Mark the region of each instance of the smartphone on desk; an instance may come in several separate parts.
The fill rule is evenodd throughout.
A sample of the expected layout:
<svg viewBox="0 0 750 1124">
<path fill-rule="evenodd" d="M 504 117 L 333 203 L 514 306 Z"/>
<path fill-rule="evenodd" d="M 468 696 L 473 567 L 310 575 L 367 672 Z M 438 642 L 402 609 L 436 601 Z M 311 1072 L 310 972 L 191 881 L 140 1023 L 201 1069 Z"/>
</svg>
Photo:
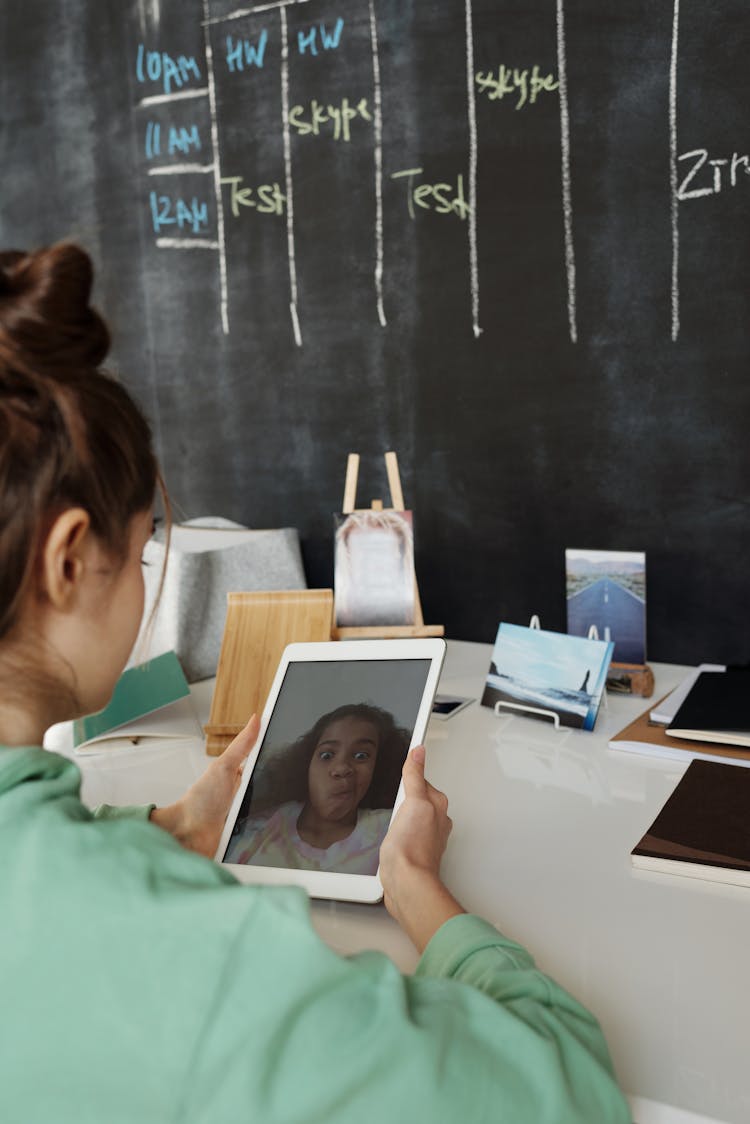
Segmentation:
<svg viewBox="0 0 750 1124">
<path fill-rule="evenodd" d="M 437 694 L 434 699 L 431 711 L 432 716 L 442 720 L 448 719 L 469 705 L 475 700 L 470 698 L 444 694 Z"/>
</svg>

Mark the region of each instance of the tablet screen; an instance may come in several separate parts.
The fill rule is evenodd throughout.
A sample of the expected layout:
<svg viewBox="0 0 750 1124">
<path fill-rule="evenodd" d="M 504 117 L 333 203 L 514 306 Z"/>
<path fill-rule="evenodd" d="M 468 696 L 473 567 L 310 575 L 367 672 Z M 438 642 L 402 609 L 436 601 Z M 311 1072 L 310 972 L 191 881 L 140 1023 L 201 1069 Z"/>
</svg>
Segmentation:
<svg viewBox="0 0 750 1124">
<path fill-rule="evenodd" d="M 431 664 L 430 659 L 360 661 L 292 662 L 287 668 L 274 709 L 222 860 L 234 864 L 364 875 L 377 874 L 380 846 L 388 827 Z"/>
</svg>

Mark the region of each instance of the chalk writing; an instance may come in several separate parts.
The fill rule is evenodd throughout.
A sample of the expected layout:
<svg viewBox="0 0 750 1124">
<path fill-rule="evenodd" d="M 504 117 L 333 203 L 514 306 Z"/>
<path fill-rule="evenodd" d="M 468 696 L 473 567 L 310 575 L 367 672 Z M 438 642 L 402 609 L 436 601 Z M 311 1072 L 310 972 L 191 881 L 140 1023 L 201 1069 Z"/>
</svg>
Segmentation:
<svg viewBox="0 0 750 1124">
<path fill-rule="evenodd" d="M 145 154 L 147 159 L 151 160 L 164 154 L 173 155 L 177 153 L 185 154 L 200 151 L 202 147 L 198 126 L 180 127 L 170 126 L 167 131 L 166 144 L 162 143 L 162 128 L 159 122 L 149 120 L 146 127 L 145 140 Z"/>
<path fill-rule="evenodd" d="M 350 123 L 358 117 L 368 122 L 372 122 L 372 116 L 368 108 L 367 98 L 363 98 L 355 105 L 351 105 L 348 98 L 343 98 L 340 106 L 324 105 L 313 99 L 309 108 L 309 119 L 305 119 L 306 108 L 301 105 L 294 105 L 288 113 L 288 124 L 296 130 L 299 135 L 321 135 L 321 125 L 331 124 L 334 140 L 350 141 L 351 137 Z"/>
<path fill-rule="evenodd" d="M 455 192 L 452 185 L 446 182 L 430 183 L 415 183 L 416 177 L 423 175 L 423 168 L 411 168 L 392 173 L 391 179 L 405 178 L 407 182 L 407 209 L 412 220 L 416 218 L 415 205 L 425 210 L 433 210 L 438 214 L 453 214 L 463 220 L 473 211 L 465 199 L 463 177 L 460 173 L 457 177 Z"/>
<path fill-rule="evenodd" d="M 161 155 L 161 127 L 160 122 L 148 121 L 146 128 L 145 141 L 145 152 L 147 159 L 151 159 L 155 156 Z"/>
<path fill-rule="evenodd" d="M 297 84 L 293 68 L 320 67 L 325 56 L 353 45 L 343 18 L 330 14 L 326 22 L 296 19 L 304 0 L 269 0 L 255 7 L 211 15 L 213 0 L 200 0 L 205 54 L 199 66 L 194 56 L 138 47 L 135 65 L 137 82 L 157 85 L 138 101 L 148 117 L 145 127 L 144 148 L 151 183 L 177 182 L 177 177 L 201 175 L 208 186 L 202 197 L 191 196 L 192 188 L 175 187 L 172 194 L 149 193 L 150 216 L 159 248 L 217 250 L 222 327 L 229 332 L 225 214 L 238 220 L 253 213 L 282 217 L 286 224 L 289 273 L 289 307 L 296 344 L 302 343 L 298 312 L 292 137 L 322 137 L 329 141 L 372 143 L 375 201 L 374 282 L 379 323 L 386 326 L 383 298 L 384 267 L 383 222 L 383 125 L 376 0 L 367 0 L 372 68 L 372 97 L 361 97 L 342 97 L 339 89 L 332 101 L 308 97 L 302 104 L 291 104 L 290 89 L 310 89 L 303 76 Z M 557 0 L 557 73 L 537 65 L 496 67 L 479 71 L 474 66 L 472 0 L 465 0 L 465 83 L 469 134 L 468 161 L 463 172 L 440 181 L 416 164 L 391 173 L 412 220 L 427 213 L 455 217 L 465 224 L 469 245 L 472 326 L 475 338 L 480 335 L 476 187 L 478 138 L 476 104 L 480 96 L 516 111 L 539 104 L 545 93 L 558 94 L 560 110 L 570 338 L 576 340 L 575 305 L 563 15 L 564 0 Z M 280 66 L 280 124 L 284 166 L 279 182 L 258 183 L 241 175 L 222 175 L 219 116 L 224 103 L 216 87 L 218 64 L 227 83 L 237 83 L 239 74 L 256 73 L 254 97 L 266 91 L 261 76 L 268 60 L 274 82 Z M 722 182 L 718 168 L 714 168 L 714 187 L 686 190 L 699 168 L 691 168 L 682 186 L 686 197 L 720 190 Z M 179 103 L 177 123 L 173 124 L 152 107 L 161 102 Z M 723 174 L 734 186 L 743 158 L 736 157 Z M 262 22 L 251 26 L 234 21 L 263 11 Z M 214 201 L 209 211 L 211 185 Z"/>
<path fill-rule="evenodd" d="M 336 22 L 333 32 L 329 32 L 323 23 L 311 27 L 306 31 L 298 30 L 297 41 L 299 54 L 303 55 L 308 51 L 315 57 L 318 53 L 318 40 L 324 51 L 336 49 L 339 45 L 344 24 L 344 20 L 339 18 Z"/>
<path fill-rule="evenodd" d="M 721 193 L 724 187 L 735 188 L 741 174 L 750 175 L 750 157 L 746 154 L 733 153 L 731 158 L 709 158 L 708 149 L 700 148 L 683 154 L 678 157 L 678 163 L 690 161 L 689 170 L 679 185 L 676 198 L 683 200 Z M 697 178 L 697 185 L 688 190 L 688 186 Z"/>
<path fill-rule="evenodd" d="M 495 75 L 491 72 L 478 72 L 475 76 L 476 83 L 481 92 L 485 93 L 489 100 L 501 100 L 507 95 L 517 94 L 515 109 L 519 110 L 525 105 L 534 105 L 542 91 L 552 92 L 557 90 L 559 85 L 552 73 L 541 75 L 539 65 L 535 65 L 530 69 L 512 68 L 500 65 Z"/>
<path fill-rule="evenodd" d="M 193 78 L 200 79 L 201 75 L 200 69 L 194 56 L 180 55 L 174 58 L 166 52 L 146 51 L 143 44 L 139 44 L 136 57 L 136 80 L 142 84 L 148 81 L 161 83 L 165 94 L 171 93 L 173 86 L 179 90 Z"/>
<path fill-rule="evenodd" d="M 278 183 L 258 185 L 255 189 L 243 186 L 243 176 L 221 177 L 221 185 L 230 185 L 231 190 L 230 199 L 230 207 L 234 217 L 239 217 L 241 208 L 256 208 L 258 213 L 279 215 L 283 214 L 286 197 L 281 191 Z"/>
<path fill-rule="evenodd" d="M 268 36 L 267 30 L 263 29 L 256 44 L 246 39 L 234 39 L 230 34 L 226 38 L 226 62 L 230 73 L 242 72 L 246 66 L 262 68 L 264 64 L 264 59 Z"/>
<path fill-rule="evenodd" d="M 189 128 L 185 127 L 170 127 L 168 137 L 167 151 L 170 156 L 177 152 L 186 154 L 192 151 L 198 151 L 202 148 L 197 125 L 194 125 Z"/>
<path fill-rule="evenodd" d="M 158 234 L 164 226 L 176 225 L 178 229 L 183 230 L 187 229 L 196 234 L 206 230 L 208 226 L 208 212 L 207 203 L 199 202 L 194 196 L 189 203 L 180 198 L 174 199 L 168 195 L 162 195 L 152 190 L 149 197 L 153 229 Z"/>
</svg>

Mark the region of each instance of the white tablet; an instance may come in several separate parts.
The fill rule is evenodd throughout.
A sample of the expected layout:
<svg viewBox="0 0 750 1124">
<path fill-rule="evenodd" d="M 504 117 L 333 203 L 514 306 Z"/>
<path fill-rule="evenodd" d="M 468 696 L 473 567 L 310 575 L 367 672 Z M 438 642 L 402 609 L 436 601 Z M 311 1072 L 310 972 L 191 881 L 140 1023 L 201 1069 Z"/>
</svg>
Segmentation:
<svg viewBox="0 0 750 1124">
<path fill-rule="evenodd" d="M 445 652 L 443 639 L 404 639 L 290 644 L 284 651 L 263 714 L 258 740 L 244 767 L 240 786 L 229 812 L 216 855 L 243 882 L 300 885 L 313 897 L 376 903 L 383 893 L 378 874 L 380 845 L 402 797 L 401 771 L 408 749 L 423 742 Z"/>
</svg>

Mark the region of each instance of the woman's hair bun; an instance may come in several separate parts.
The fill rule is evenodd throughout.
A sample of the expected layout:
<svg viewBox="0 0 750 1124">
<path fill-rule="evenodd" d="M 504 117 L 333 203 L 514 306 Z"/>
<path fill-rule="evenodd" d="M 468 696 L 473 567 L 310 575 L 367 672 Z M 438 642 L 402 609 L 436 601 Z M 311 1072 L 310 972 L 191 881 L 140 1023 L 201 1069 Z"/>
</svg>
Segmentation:
<svg viewBox="0 0 750 1124">
<path fill-rule="evenodd" d="M 102 363 L 109 349 L 110 339 L 106 324 L 89 303 L 93 281 L 91 258 L 79 247 L 70 243 L 61 243 L 29 253 L 14 251 L 0 253 L 0 349 L 6 363 L 16 356 L 21 366 L 43 371 L 64 381 L 67 371 L 96 368 Z"/>
</svg>

